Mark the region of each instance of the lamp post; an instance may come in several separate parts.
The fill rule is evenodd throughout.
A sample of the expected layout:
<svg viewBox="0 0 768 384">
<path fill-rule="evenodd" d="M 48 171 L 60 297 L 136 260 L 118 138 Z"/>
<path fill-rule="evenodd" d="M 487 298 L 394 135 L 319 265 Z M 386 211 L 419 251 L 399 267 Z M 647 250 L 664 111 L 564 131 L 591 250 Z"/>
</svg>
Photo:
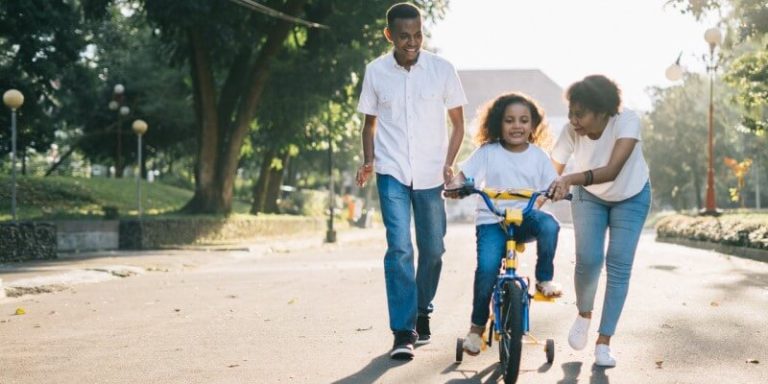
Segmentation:
<svg viewBox="0 0 768 384">
<path fill-rule="evenodd" d="M 130 113 L 130 108 L 124 104 L 124 95 L 125 89 L 122 84 L 116 84 L 113 89 L 113 100 L 108 105 L 109 109 L 118 113 L 117 132 L 117 143 L 115 167 L 115 177 L 122 177 L 122 171 L 123 167 L 122 158 L 122 118 Z"/>
<path fill-rule="evenodd" d="M 16 178 L 16 144 L 17 140 L 16 113 L 17 109 L 23 105 L 24 97 L 22 93 L 14 89 L 6 91 L 3 95 L 3 101 L 11 110 L 12 150 L 12 159 L 11 163 L 12 169 L 12 205 L 12 218 L 14 223 L 17 223 Z"/>
<path fill-rule="evenodd" d="M 328 151 L 329 159 L 329 216 L 328 227 L 326 235 L 326 243 L 336 243 L 336 232 L 334 228 L 334 193 L 333 170 L 333 145 L 330 122 L 328 128 L 328 141 L 329 149 Z"/>
<path fill-rule="evenodd" d="M 714 78 L 718 64 L 714 54 L 715 48 L 722 42 L 722 34 L 718 28 L 710 28 L 705 32 L 704 39 L 708 44 L 710 53 L 706 68 L 710 78 L 709 104 L 708 113 L 708 157 L 707 186 L 705 208 L 702 213 L 706 215 L 718 215 L 719 213 L 716 207 L 714 184 L 714 169 L 713 146 L 713 128 L 714 106 L 713 100 Z"/>
<path fill-rule="evenodd" d="M 706 66 L 706 70 L 710 78 L 708 116 L 708 153 L 707 176 L 707 184 L 705 202 L 705 207 L 700 213 L 706 215 L 719 215 L 720 213 L 716 206 L 714 174 L 713 137 L 714 100 L 713 96 L 714 90 L 714 78 L 718 65 L 718 61 L 715 55 L 715 48 L 722 43 L 722 34 L 718 28 L 710 28 L 705 32 L 704 37 L 709 46 L 709 58 L 705 56 Z M 683 76 L 683 70 L 680 65 L 680 57 L 679 55 L 677 61 L 668 67 L 665 73 L 666 77 L 672 81 L 680 80 Z"/>
<path fill-rule="evenodd" d="M 133 131 L 137 136 L 138 148 L 137 146 L 138 160 L 137 164 L 138 166 L 138 170 L 136 175 L 137 187 L 137 199 L 138 215 L 139 219 L 141 219 L 143 211 L 142 212 L 141 195 L 141 179 L 142 157 L 142 135 L 146 132 L 148 128 L 148 124 L 142 120 L 138 119 L 133 122 L 132 127 Z"/>
</svg>

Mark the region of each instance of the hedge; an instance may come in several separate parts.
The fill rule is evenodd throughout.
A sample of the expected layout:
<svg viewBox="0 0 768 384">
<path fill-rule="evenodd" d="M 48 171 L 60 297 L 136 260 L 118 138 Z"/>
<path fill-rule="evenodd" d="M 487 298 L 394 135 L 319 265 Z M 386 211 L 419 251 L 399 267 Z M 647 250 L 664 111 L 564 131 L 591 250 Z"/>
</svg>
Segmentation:
<svg viewBox="0 0 768 384">
<path fill-rule="evenodd" d="M 715 217 L 711 216 L 692 216 L 680 214 L 676 214 L 660 219 L 656 225 L 657 236 L 660 240 L 669 239 L 681 239 L 699 241 L 704 241 L 734 246 L 768 250 L 768 215 L 762 214 L 732 214 Z"/>
</svg>

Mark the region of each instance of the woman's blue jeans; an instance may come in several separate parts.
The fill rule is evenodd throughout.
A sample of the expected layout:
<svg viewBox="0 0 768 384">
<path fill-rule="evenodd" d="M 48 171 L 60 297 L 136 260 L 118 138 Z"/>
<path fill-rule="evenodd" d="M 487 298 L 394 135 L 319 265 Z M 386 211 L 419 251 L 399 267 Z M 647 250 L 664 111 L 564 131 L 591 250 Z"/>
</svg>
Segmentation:
<svg viewBox="0 0 768 384">
<path fill-rule="evenodd" d="M 627 296 L 633 262 L 642 229 L 648 213 L 651 201 L 650 182 L 639 193 L 625 200 L 617 202 L 604 201 L 579 186 L 575 187 L 571 204 L 575 235 L 576 258 L 575 275 L 575 285 L 578 312 L 592 312 L 594 305 L 594 301 L 603 263 L 606 265 L 607 275 L 606 289 L 599 330 L 600 335 L 613 336 Z M 606 232 L 608 233 L 608 241 L 607 252 L 605 246 Z"/>
<path fill-rule="evenodd" d="M 391 331 L 396 332 L 414 330 L 417 315 L 429 315 L 433 309 L 432 301 L 435 295 L 439 280 L 442 264 L 442 256 L 445 250 L 443 241 L 446 231 L 446 221 L 445 204 L 442 195 L 442 186 L 424 190 L 414 190 L 410 186 L 404 185 L 391 176 L 377 173 L 377 185 L 388 246 L 384 259 L 385 278 Z M 418 267 L 414 268 L 414 252 L 411 236 L 411 209 L 414 217 L 416 242 L 418 250 Z"/>
<path fill-rule="evenodd" d="M 487 323 L 489 316 L 489 306 L 494 287 L 500 270 L 501 262 L 506 253 L 506 232 L 499 224 L 483 224 L 476 227 L 477 249 L 477 266 L 475 272 L 473 307 L 471 318 L 472 325 L 483 326 Z M 552 281 L 554 273 L 553 261 L 555 254 L 560 226 L 556 219 L 549 213 L 536 210 L 532 210 L 519 228 L 516 228 L 514 236 L 516 241 L 529 242 L 536 240 L 537 244 L 537 260 L 535 270 L 536 281 Z"/>
</svg>

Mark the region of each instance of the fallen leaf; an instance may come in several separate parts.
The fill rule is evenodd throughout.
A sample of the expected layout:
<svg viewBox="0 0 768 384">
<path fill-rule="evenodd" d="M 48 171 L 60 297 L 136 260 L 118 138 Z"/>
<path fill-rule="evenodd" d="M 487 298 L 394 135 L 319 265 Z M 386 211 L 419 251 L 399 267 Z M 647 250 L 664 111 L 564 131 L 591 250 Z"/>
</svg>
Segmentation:
<svg viewBox="0 0 768 384">
<path fill-rule="evenodd" d="M 745 363 L 758 364 L 759 364 L 759 361 L 755 359 L 749 359 L 745 361 L 747 362 Z"/>
<path fill-rule="evenodd" d="M 16 309 L 15 314 L 16 315 L 22 315 L 26 314 L 26 311 L 21 307 L 20 307 Z"/>
<path fill-rule="evenodd" d="M 228 368 L 232 368 L 240 366 L 237 364 L 231 364 L 233 365 L 229 365 Z"/>
<path fill-rule="evenodd" d="M 658 369 L 662 369 L 662 364 L 663 366 L 664 361 L 656 361 L 656 368 Z"/>
<path fill-rule="evenodd" d="M 294 304 L 296 301 L 296 299 L 294 298 L 290 300 L 289 300 L 288 304 Z"/>
<path fill-rule="evenodd" d="M 714 302 L 714 301 L 709 304 L 713 307 L 718 307 L 719 305 L 719 303 L 718 302 Z"/>
<path fill-rule="evenodd" d="M 182 310 L 177 308 L 173 310 L 176 312 L 180 312 Z"/>
</svg>

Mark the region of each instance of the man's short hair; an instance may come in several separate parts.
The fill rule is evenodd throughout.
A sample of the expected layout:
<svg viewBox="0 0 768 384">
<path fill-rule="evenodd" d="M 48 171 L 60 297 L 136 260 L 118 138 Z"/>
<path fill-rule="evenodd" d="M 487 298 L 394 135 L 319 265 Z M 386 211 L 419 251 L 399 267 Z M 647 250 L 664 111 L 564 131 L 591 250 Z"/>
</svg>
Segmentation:
<svg viewBox="0 0 768 384">
<path fill-rule="evenodd" d="M 401 3 L 397 3 L 389 8 L 386 14 L 387 20 L 387 24 L 388 28 L 392 29 L 394 25 L 394 21 L 397 19 L 412 19 L 421 17 L 421 13 L 418 7 L 417 7 L 411 3 L 405 2 Z"/>
</svg>

